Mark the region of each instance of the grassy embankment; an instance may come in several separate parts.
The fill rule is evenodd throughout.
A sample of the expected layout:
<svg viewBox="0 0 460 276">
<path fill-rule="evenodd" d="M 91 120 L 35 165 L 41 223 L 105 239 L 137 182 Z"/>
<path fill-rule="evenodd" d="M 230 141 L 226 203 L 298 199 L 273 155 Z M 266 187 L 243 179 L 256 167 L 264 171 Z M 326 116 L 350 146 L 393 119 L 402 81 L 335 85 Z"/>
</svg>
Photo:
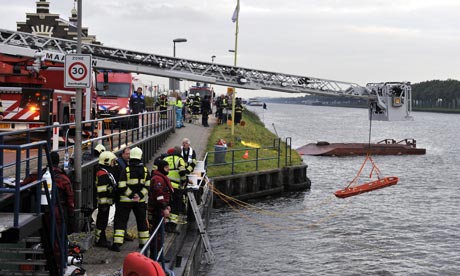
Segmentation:
<svg viewBox="0 0 460 276">
<path fill-rule="evenodd" d="M 228 150 L 226 154 L 226 164 L 217 166 L 208 166 L 207 172 L 210 177 L 219 176 L 231 175 L 232 150 L 235 150 L 234 155 L 235 162 L 248 161 L 243 163 L 235 163 L 235 174 L 240 173 L 252 172 L 256 171 L 256 148 L 261 148 L 273 146 L 273 141 L 278 138 L 266 128 L 257 115 L 246 110 L 243 113 L 244 126 L 239 125 L 235 125 L 234 136 L 231 135 L 231 126 L 219 125 L 213 128 L 206 150 L 210 152 L 208 156 L 208 165 L 213 164 L 214 160 L 214 146 L 219 139 L 223 139 L 227 142 Z M 258 170 L 260 171 L 278 168 L 277 151 L 274 149 L 259 149 L 259 155 Z M 301 165 L 302 159 L 293 148 L 291 154 L 292 163 L 287 165 Z M 283 167 L 285 163 L 286 150 L 283 138 L 281 141 L 280 167 Z M 248 158 L 244 160 L 245 149 L 248 149 Z M 276 158 L 271 160 L 259 160 L 264 158 Z"/>
</svg>

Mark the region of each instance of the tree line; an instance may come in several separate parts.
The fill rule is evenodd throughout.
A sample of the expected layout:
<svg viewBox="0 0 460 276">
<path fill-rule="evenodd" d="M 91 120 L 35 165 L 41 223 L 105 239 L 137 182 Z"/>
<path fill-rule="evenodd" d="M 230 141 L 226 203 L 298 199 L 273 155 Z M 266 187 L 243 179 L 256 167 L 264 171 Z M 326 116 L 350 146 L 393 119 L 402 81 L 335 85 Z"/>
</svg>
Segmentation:
<svg viewBox="0 0 460 276">
<path fill-rule="evenodd" d="M 412 103 L 413 109 L 427 109 L 453 111 L 460 111 L 460 81 L 455 80 L 451 79 L 445 80 L 433 80 L 412 84 Z"/>
</svg>

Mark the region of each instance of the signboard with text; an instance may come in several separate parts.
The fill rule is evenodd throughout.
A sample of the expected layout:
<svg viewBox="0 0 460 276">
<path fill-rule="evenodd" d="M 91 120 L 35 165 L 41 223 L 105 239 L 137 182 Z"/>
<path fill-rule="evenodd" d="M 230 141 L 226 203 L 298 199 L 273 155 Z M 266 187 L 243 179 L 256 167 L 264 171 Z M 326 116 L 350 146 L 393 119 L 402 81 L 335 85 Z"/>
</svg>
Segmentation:
<svg viewBox="0 0 460 276">
<path fill-rule="evenodd" d="M 64 86 L 64 87 L 69 88 L 89 88 L 91 85 L 91 76 L 92 68 L 91 55 L 85 54 L 66 54 L 65 59 Z"/>
</svg>

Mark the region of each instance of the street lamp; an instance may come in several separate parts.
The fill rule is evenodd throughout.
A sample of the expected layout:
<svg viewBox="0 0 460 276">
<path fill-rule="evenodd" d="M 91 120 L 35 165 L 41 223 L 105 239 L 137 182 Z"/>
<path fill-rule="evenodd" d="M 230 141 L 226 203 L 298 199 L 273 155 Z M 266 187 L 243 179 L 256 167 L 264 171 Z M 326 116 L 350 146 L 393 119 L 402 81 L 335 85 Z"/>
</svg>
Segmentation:
<svg viewBox="0 0 460 276">
<path fill-rule="evenodd" d="M 217 57 L 214 55 L 211 56 L 212 62 L 213 63 L 214 63 L 214 59 Z"/>
<path fill-rule="evenodd" d="M 169 85 L 170 91 L 171 89 L 174 93 L 177 90 L 179 90 L 179 82 L 177 79 L 171 78 L 170 79 Z M 173 57 L 176 57 L 176 43 L 180 43 L 187 42 L 187 39 L 183 38 L 175 38 L 177 39 L 173 39 Z"/>
<path fill-rule="evenodd" d="M 177 38 L 173 40 L 173 57 L 176 57 L 176 48 L 175 44 L 178 43 L 187 42 L 187 39 L 183 38 Z"/>
</svg>

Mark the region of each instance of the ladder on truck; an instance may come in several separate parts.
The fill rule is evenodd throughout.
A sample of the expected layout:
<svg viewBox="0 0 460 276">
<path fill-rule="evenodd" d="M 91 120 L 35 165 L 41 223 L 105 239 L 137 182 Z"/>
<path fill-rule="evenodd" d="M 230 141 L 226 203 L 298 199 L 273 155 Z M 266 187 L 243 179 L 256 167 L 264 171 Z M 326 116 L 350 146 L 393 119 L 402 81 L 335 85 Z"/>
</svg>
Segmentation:
<svg viewBox="0 0 460 276">
<path fill-rule="evenodd" d="M 199 210 L 197 202 L 194 195 L 194 191 L 196 191 L 199 189 L 199 185 L 193 186 L 188 185 L 187 190 L 187 194 L 190 204 L 192 208 L 193 212 L 199 231 L 201 237 L 203 242 L 204 248 L 204 253 L 206 260 L 207 263 L 210 264 L 214 262 L 214 255 L 212 251 L 210 241 L 202 219 L 201 214 Z M 203 180 L 208 181 L 207 176 L 205 175 Z"/>
<path fill-rule="evenodd" d="M 267 71 L 185 59 L 109 47 L 101 45 L 81 44 L 82 54 L 91 54 L 93 68 L 100 71 L 107 70 L 121 71 L 174 78 L 253 90 L 258 90 L 262 89 L 290 93 L 307 93 L 331 96 L 345 96 L 369 99 L 372 104 L 378 108 L 370 106 L 370 114 L 374 120 L 399 120 L 410 119 L 411 105 L 411 87 L 409 82 L 400 82 L 369 84 L 365 87 L 355 83 Z M 40 66 L 40 62 L 64 63 L 66 54 L 73 53 L 77 47 L 76 41 L 37 35 L 21 32 L 0 29 L 0 54 L 30 57 L 36 59 L 32 69 L 40 70 L 46 67 Z"/>
</svg>

